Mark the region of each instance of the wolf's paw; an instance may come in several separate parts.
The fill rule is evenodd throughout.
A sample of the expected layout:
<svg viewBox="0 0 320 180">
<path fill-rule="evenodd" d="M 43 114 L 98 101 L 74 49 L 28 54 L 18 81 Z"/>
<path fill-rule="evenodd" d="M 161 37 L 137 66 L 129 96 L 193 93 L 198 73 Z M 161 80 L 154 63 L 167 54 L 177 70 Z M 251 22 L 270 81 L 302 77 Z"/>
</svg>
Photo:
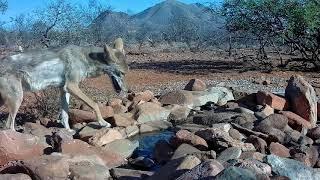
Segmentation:
<svg viewBox="0 0 320 180">
<path fill-rule="evenodd" d="M 109 128 L 110 126 L 111 128 L 111 124 L 105 121 L 99 121 L 100 126 Z"/>
</svg>

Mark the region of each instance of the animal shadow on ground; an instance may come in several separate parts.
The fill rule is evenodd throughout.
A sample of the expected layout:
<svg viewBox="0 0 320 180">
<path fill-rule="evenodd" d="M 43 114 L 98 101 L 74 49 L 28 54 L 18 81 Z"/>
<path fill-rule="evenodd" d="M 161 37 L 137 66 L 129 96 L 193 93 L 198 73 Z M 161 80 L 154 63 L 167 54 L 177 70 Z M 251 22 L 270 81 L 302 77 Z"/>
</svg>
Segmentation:
<svg viewBox="0 0 320 180">
<path fill-rule="evenodd" d="M 153 70 L 162 72 L 166 72 L 182 74 L 188 75 L 197 74 L 204 75 L 212 73 L 216 73 L 236 71 L 242 71 L 245 65 L 241 62 L 236 62 L 232 61 L 228 62 L 226 61 L 200 60 L 184 60 L 182 61 L 178 61 L 156 62 L 146 62 L 140 63 L 134 62 L 129 65 L 131 69 L 136 70 Z"/>
</svg>

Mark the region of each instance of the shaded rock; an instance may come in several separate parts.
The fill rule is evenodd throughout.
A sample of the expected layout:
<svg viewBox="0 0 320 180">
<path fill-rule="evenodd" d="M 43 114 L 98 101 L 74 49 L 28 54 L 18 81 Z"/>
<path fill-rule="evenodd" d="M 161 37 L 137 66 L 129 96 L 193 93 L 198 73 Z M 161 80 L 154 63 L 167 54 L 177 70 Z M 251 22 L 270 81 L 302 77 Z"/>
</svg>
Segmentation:
<svg viewBox="0 0 320 180">
<path fill-rule="evenodd" d="M 1 174 L 0 177 L 1 180 L 31 180 L 31 177 L 25 174 L 17 173 L 19 174 Z"/>
<path fill-rule="evenodd" d="M 183 124 L 175 126 L 175 128 L 178 130 L 176 131 L 181 130 L 187 130 L 193 133 L 194 133 L 201 130 L 207 129 L 208 127 L 204 125 L 200 125 L 196 124 L 186 123 L 187 124 Z"/>
<path fill-rule="evenodd" d="M 113 151 L 103 150 L 99 148 L 90 145 L 80 140 L 74 140 L 71 142 L 66 142 L 61 144 L 62 153 L 67 155 L 76 156 L 81 155 L 85 156 L 96 155 L 102 159 L 107 167 L 111 167 L 110 168 L 119 166 L 124 164 L 125 163 L 125 159 L 117 152 Z"/>
<path fill-rule="evenodd" d="M 265 174 L 266 175 L 271 176 L 271 167 L 267 164 L 266 164 L 254 159 L 246 159 L 244 160 L 237 160 L 237 161 L 234 165 L 234 166 L 245 169 L 249 170 L 253 173 L 257 175 L 261 174 Z"/>
<path fill-rule="evenodd" d="M 279 157 L 275 155 L 267 155 L 265 159 L 266 163 L 268 163 L 272 168 L 272 172 L 276 174 L 276 175 L 289 177 L 292 180 L 313 180 L 320 179 L 320 172 L 304 165 L 304 164 L 298 161 L 290 159 L 284 158 Z"/>
<path fill-rule="evenodd" d="M 256 176 L 250 171 L 246 169 L 239 168 L 237 167 L 231 166 L 223 171 L 217 175 L 215 179 L 218 180 L 235 180 L 233 179 L 242 180 L 256 180 Z"/>
<path fill-rule="evenodd" d="M 181 158 L 172 160 L 170 161 L 159 169 L 157 172 L 148 178 L 148 179 L 152 180 L 175 179 L 184 173 L 200 164 L 201 162 L 199 159 L 193 156 L 187 156 Z"/>
<path fill-rule="evenodd" d="M 225 162 L 231 159 L 237 159 L 241 156 L 242 150 L 240 148 L 236 147 L 232 147 L 228 148 L 220 153 L 220 154 L 217 158 L 218 161 L 221 162 Z"/>
<path fill-rule="evenodd" d="M 202 80 L 198 79 L 191 79 L 185 87 L 184 90 L 193 91 L 203 91 L 207 89 L 207 86 L 206 85 Z"/>
<path fill-rule="evenodd" d="M 44 149 L 49 146 L 43 142 L 39 137 L 32 135 L 28 134 L 24 134 L 9 130 L 4 130 L 0 131 L 0 165 L 3 165 L 10 161 L 19 160 L 30 159 L 28 158 L 36 157 L 42 155 L 44 150 Z"/>
<path fill-rule="evenodd" d="M 176 159 L 187 156 L 187 155 L 191 155 L 196 157 L 200 159 L 200 160 L 215 159 L 216 157 L 216 153 L 213 151 L 201 151 L 198 149 L 188 144 L 183 144 L 179 146 L 174 153 L 171 159 Z"/>
<path fill-rule="evenodd" d="M 153 172 L 147 171 L 134 170 L 130 169 L 116 168 L 114 168 L 110 170 L 110 172 L 111 176 L 115 179 L 133 179 L 131 180 L 138 179 L 146 179 L 148 177 L 153 175 Z"/>
<path fill-rule="evenodd" d="M 246 138 L 245 136 L 241 134 L 238 130 L 232 128 L 229 130 L 229 134 L 233 139 L 241 141 Z"/>
<path fill-rule="evenodd" d="M 313 128 L 309 130 L 308 131 L 307 136 L 308 136 L 314 140 L 319 139 L 320 139 L 320 127 L 317 127 Z"/>
<path fill-rule="evenodd" d="M 173 126 L 172 125 L 170 122 L 161 120 L 159 121 L 152 121 L 141 124 L 139 129 L 141 134 L 146 133 L 158 131 L 165 130 Z"/>
<path fill-rule="evenodd" d="M 122 156 L 123 158 L 127 158 L 131 156 L 135 149 L 139 146 L 139 142 L 138 141 L 132 142 L 130 140 L 124 139 L 120 139 L 113 141 L 110 143 L 106 144 L 103 148 L 103 150 L 106 150 L 110 152 L 116 152 Z"/>
<path fill-rule="evenodd" d="M 218 174 L 224 169 L 223 165 L 219 162 L 215 160 L 209 160 L 205 161 L 200 164 L 182 175 L 176 180 L 192 180 L 203 179 L 207 179 L 215 177 Z"/>
<path fill-rule="evenodd" d="M 120 132 L 114 129 L 105 129 L 105 128 L 96 132 L 89 140 L 89 144 L 100 147 L 105 145 L 109 143 L 119 139 L 123 139 L 124 138 Z"/>
<path fill-rule="evenodd" d="M 290 157 L 290 153 L 289 149 L 284 146 L 281 144 L 272 142 L 269 147 L 269 150 L 271 154 L 274 154 L 280 157 Z"/>
<path fill-rule="evenodd" d="M 285 91 L 285 95 L 288 100 L 289 100 L 292 111 L 303 118 L 310 122 L 313 127 L 316 125 L 317 119 L 317 97 L 315 91 L 312 86 L 299 75 L 295 76 L 292 76 L 289 81 Z"/>
<path fill-rule="evenodd" d="M 153 156 L 155 159 L 159 164 L 163 164 L 169 161 L 171 158 L 174 152 L 174 150 L 168 142 L 164 140 L 159 140 L 155 145 Z"/>
<path fill-rule="evenodd" d="M 250 143 L 252 143 L 257 151 L 261 153 L 266 154 L 266 151 L 267 145 L 266 141 L 261 138 L 258 137 L 253 135 L 250 135 L 246 140 L 245 142 Z"/>
<path fill-rule="evenodd" d="M 265 105 L 263 109 L 262 108 L 261 113 L 263 113 L 263 115 L 267 117 L 273 114 L 274 114 L 274 110 L 271 106 L 267 105 Z"/>
<path fill-rule="evenodd" d="M 141 101 L 149 102 L 150 101 L 154 98 L 154 96 L 153 92 L 149 91 L 151 90 L 145 90 L 147 91 L 140 92 L 133 95 L 129 96 L 129 100 L 133 101 L 133 103 L 137 103 Z"/>
<path fill-rule="evenodd" d="M 281 111 L 280 113 L 284 115 L 288 118 L 288 124 L 294 129 L 300 131 L 304 128 L 310 129 L 312 126 L 309 122 L 298 115 L 292 112 L 288 111 Z"/>
<path fill-rule="evenodd" d="M 239 113 L 231 112 L 225 112 L 217 113 L 210 111 L 203 114 L 199 114 L 194 116 L 193 119 L 193 123 L 197 124 L 210 126 L 217 123 L 225 123 L 233 121 L 233 119 L 239 115 Z"/>
<path fill-rule="evenodd" d="M 279 96 L 273 94 L 269 92 L 259 91 L 256 96 L 257 100 L 257 103 L 261 105 L 268 105 L 274 109 L 279 110 L 284 110 L 288 109 L 288 103 L 285 98 L 283 98 Z"/>
<path fill-rule="evenodd" d="M 135 119 L 140 123 L 143 123 L 151 121 L 163 120 L 167 120 L 168 117 L 170 113 L 170 111 L 162 107 L 157 104 L 149 102 L 147 102 L 137 106 L 138 111 L 135 115 Z"/>
<path fill-rule="evenodd" d="M 185 144 L 190 144 L 195 147 L 201 150 L 206 150 L 208 147 L 208 145 L 206 141 L 202 138 L 186 130 L 181 130 L 177 132 L 175 136 L 170 139 L 170 142 L 173 146 L 177 147 L 181 145 L 182 144 L 187 143 Z"/>
<path fill-rule="evenodd" d="M 139 157 L 138 157 L 134 159 L 130 160 L 130 164 L 133 166 L 145 169 L 149 169 L 155 166 L 156 165 L 154 161 L 152 159 L 145 157 L 141 156 Z"/>
<path fill-rule="evenodd" d="M 271 128 L 275 128 L 280 130 L 284 130 L 288 123 L 288 118 L 286 116 L 278 114 L 272 114 L 260 122 L 255 128 L 255 129 L 264 133 L 268 133 L 268 129 Z"/>
<path fill-rule="evenodd" d="M 107 129 L 107 130 L 110 128 L 104 128 L 100 126 L 98 122 L 90 122 L 92 123 L 88 123 L 85 127 L 81 129 L 78 133 L 79 138 L 84 141 L 87 141 L 98 132 L 100 131 L 98 130 L 102 130 Z"/>
<path fill-rule="evenodd" d="M 307 166 L 312 167 L 314 167 L 317 162 L 317 161 L 319 157 L 318 147 L 314 146 L 309 146 L 311 147 L 306 146 L 303 146 L 299 147 L 290 149 L 290 154 L 292 157 L 294 159 L 303 163 Z"/>
</svg>

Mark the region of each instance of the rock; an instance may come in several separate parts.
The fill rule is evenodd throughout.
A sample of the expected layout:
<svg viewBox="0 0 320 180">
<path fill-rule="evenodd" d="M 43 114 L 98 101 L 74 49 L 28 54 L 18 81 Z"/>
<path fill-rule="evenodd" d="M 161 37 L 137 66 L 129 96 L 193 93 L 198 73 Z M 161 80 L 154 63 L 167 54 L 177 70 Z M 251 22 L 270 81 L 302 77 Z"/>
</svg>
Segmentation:
<svg viewBox="0 0 320 180">
<path fill-rule="evenodd" d="M 172 107 L 170 107 L 171 114 L 170 112 L 169 119 L 171 120 L 178 121 L 185 120 L 188 116 L 191 110 L 190 108 L 184 106 L 176 105 L 172 105 Z"/>
<path fill-rule="evenodd" d="M 3 165 L 10 161 L 19 160 L 29 159 L 30 158 L 39 156 L 43 154 L 44 149 L 48 147 L 48 145 L 43 142 L 39 137 L 32 135 L 28 134 L 24 134 L 9 130 L 3 130 L 1 131 L 0 132 L 0 165 Z"/>
<path fill-rule="evenodd" d="M 290 157 L 290 153 L 289 149 L 282 145 L 281 144 L 272 142 L 269 147 L 269 150 L 271 154 L 274 154 L 280 157 Z"/>
<path fill-rule="evenodd" d="M 191 108 L 193 107 L 193 96 L 192 92 L 188 91 L 180 90 L 181 91 L 176 91 L 170 92 L 161 96 L 159 99 L 160 103 L 161 103 L 164 105 L 172 105 L 177 104 L 175 105 L 185 106 Z"/>
<path fill-rule="evenodd" d="M 257 104 L 262 105 L 268 105 L 274 109 L 279 110 L 284 110 L 288 109 L 288 103 L 285 98 L 280 97 L 271 93 L 262 91 L 258 91 L 257 95 L 256 96 L 257 100 Z"/>
<path fill-rule="evenodd" d="M 36 177 L 39 177 L 39 179 L 55 179 L 60 180 L 67 179 L 69 174 L 69 165 L 68 160 L 66 157 L 59 155 L 50 155 L 48 156 L 42 156 L 33 158 L 28 160 L 24 160 L 23 164 L 26 167 L 34 173 Z"/>
<path fill-rule="evenodd" d="M 0 177 L 1 180 L 32 180 L 31 177 L 25 174 L 17 173 L 19 174 L 1 174 Z"/>
<path fill-rule="evenodd" d="M 239 168 L 237 167 L 231 166 L 223 171 L 217 175 L 215 179 L 218 180 L 231 180 L 235 179 L 240 180 L 256 180 L 256 176 L 250 171 L 246 169 Z"/>
<path fill-rule="evenodd" d="M 108 101 L 107 105 L 112 107 L 115 106 L 119 105 L 123 105 L 123 101 L 120 99 L 116 98 L 112 98 Z"/>
<path fill-rule="evenodd" d="M 146 179 L 148 177 L 153 175 L 153 172 L 147 171 L 134 170 L 130 169 L 116 168 L 114 168 L 110 170 L 110 172 L 111 176 L 115 179 L 133 179 L 131 180 L 138 179 Z"/>
<path fill-rule="evenodd" d="M 201 151 L 198 149 L 188 144 L 183 144 L 179 146 L 174 153 L 171 159 L 176 159 L 187 156 L 187 155 L 191 155 L 196 157 L 200 159 L 200 160 L 215 159 L 216 157 L 216 153 L 213 151 Z"/>
<path fill-rule="evenodd" d="M 199 159 L 193 156 L 187 156 L 181 158 L 172 160 L 163 166 L 151 176 L 147 179 L 154 180 L 173 179 L 175 179 L 184 173 L 200 164 L 201 162 Z"/>
<path fill-rule="evenodd" d="M 284 130 L 284 129 L 288 123 L 288 118 L 286 116 L 278 114 L 272 114 L 266 118 L 257 125 L 259 126 L 255 128 L 258 129 L 260 129 L 261 132 L 268 133 L 268 130 L 263 128 L 263 129 L 258 128 L 260 127 L 268 127 L 275 128 L 280 130 Z"/>
<path fill-rule="evenodd" d="M 146 123 L 144 122 L 163 120 L 167 120 L 168 117 L 170 113 L 170 111 L 162 107 L 157 104 L 149 102 L 147 102 L 137 106 L 138 111 L 135 115 L 135 119 L 140 123 Z"/>
<path fill-rule="evenodd" d="M 195 147 L 201 150 L 206 150 L 208 147 L 208 145 L 206 141 L 202 138 L 186 130 L 181 130 L 177 132 L 175 136 L 170 139 L 170 142 L 173 146 L 177 147 L 181 145 L 182 144 L 187 143 L 185 144 L 190 144 Z"/>
<path fill-rule="evenodd" d="M 36 136 L 40 138 L 44 138 L 47 135 L 51 135 L 52 133 L 53 132 L 49 129 L 39 124 L 35 123 L 28 122 L 24 124 L 24 133 L 29 134 Z"/>
<path fill-rule="evenodd" d="M 310 129 L 307 134 L 307 137 L 308 135 L 311 139 L 315 140 L 320 139 L 320 127 L 316 127 L 311 129 Z"/>
<path fill-rule="evenodd" d="M 231 159 L 238 159 L 241 155 L 242 151 L 241 148 L 237 147 L 231 147 L 221 152 L 217 159 L 220 162 L 225 162 Z"/>
<path fill-rule="evenodd" d="M 111 106 L 107 106 L 99 104 L 100 111 L 103 118 L 106 119 L 114 116 L 114 111 L 112 107 Z"/>
<path fill-rule="evenodd" d="M 312 127 L 316 127 L 317 117 L 317 97 L 315 91 L 312 86 L 299 75 L 295 76 L 292 76 L 289 81 L 285 91 L 285 95 L 288 100 L 289 100 L 292 111 L 298 115 L 305 119 L 311 123 Z"/>
<path fill-rule="evenodd" d="M 255 159 L 261 162 L 263 161 L 263 158 L 267 155 L 262 154 L 258 152 L 250 151 L 246 152 L 243 152 L 240 157 L 240 159 Z"/>
<path fill-rule="evenodd" d="M 136 135 L 139 134 L 139 127 L 136 125 L 132 125 L 134 126 L 129 126 L 125 128 L 126 137 L 129 137 L 127 138 L 132 137 Z"/>
<path fill-rule="evenodd" d="M 207 126 L 195 124 L 190 123 L 186 123 L 186 124 L 177 125 L 174 127 L 178 130 L 176 131 L 181 130 L 187 130 L 193 133 L 194 133 L 198 131 L 203 130 L 208 128 Z"/>
<path fill-rule="evenodd" d="M 120 114 L 115 114 L 114 116 L 108 119 L 108 123 L 109 121 L 113 127 L 125 127 L 130 126 L 134 124 L 134 120 L 126 117 Z"/>
<path fill-rule="evenodd" d="M 117 105 L 110 106 L 113 108 L 114 114 L 123 114 L 127 112 L 128 112 L 128 108 L 125 106 L 121 104 L 122 105 L 117 104 Z"/>
<path fill-rule="evenodd" d="M 271 176 L 271 167 L 267 164 L 266 164 L 254 159 L 247 159 L 243 160 L 237 160 L 237 161 L 234 166 L 241 168 L 246 169 L 252 172 L 253 173 L 258 175 L 263 174 L 270 176 Z"/>
<path fill-rule="evenodd" d="M 219 162 L 215 160 L 209 160 L 205 161 L 195 167 L 177 178 L 177 180 L 190 180 L 205 179 L 209 179 L 214 177 L 218 174 L 224 169 L 223 165 Z"/>
<path fill-rule="evenodd" d="M 155 145 L 153 156 L 158 163 L 160 164 L 164 164 L 170 160 L 174 152 L 174 150 L 167 141 L 163 140 L 159 140 Z"/>
<path fill-rule="evenodd" d="M 52 120 L 48 118 L 40 118 L 40 124 L 46 127 L 49 127 L 53 125 L 54 124 Z"/>
<path fill-rule="evenodd" d="M 133 103 L 137 103 L 141 101 L 147 102 L 151 101 L 154 97 L 153 91 L 152 93 L 150 90 L 145 90 L 147 91 L 140 92 L 133 95 L 135 96 L 129 97 L 129 100 L 133 101 Z"/>
<path fill-rule="evenodd" d="M 124 139 L 120 139 L 113 141 L 110 143 L 106 144 L 103 148 L 103 150 L 106 150 L 112 152 L 116 152 L 122 156 L 123 158 L 127 158 L 131 156 L 135 149 L 139 146 L 139 142 L 137 141 L 131 142 L 130 140 Z"/>
<path fill-rule="evenodd" d="M 92 123 L 88 123 L 85 127 L 81 129 L 78 133 L 79 138 L 84 141 L 87 141 L 98 132 L 100 131 L 98 130 L 102 130 L 107 129 L 107 130 L 110 128 L 104 128 L 100 126 L 98 122 L 90 122 Z"/>
<path fill-rule="evenodd" d="M 88 123 L 89 122 L 94 122 L 96 121 L 96 117 L 94 113 L 91 111 L 87 111 L 76 109 L 70 109 L 69 112 L 69 120 L 71 123 L 72 124 L 80 123 L 84 122 Z"/>
<path fill-rule="evenodd" d="M 250 143 L 244 143 L 240 141 L 234 139 L 230 136 L 228 132 L 223 131 L 220 129 L 207 129 L 196 132 L 195 134 L 205 139 L 208 143 L 213 145 L 215 149 L 213 150 L 222 151 L 229 147 L 238 147 L 242 149 L 242 151 L 255 151 L 255 150 L 254 146 Z"/>
<path fill-rule="evenodd" d="M 111 168 L 120 166 L 124 164 L 125 160 L 119 153 L 114 151 L 110 151 L 92 146 L 80 140 L 74 140 L 71 142 L 66 142 L 62 143 L 61 147 L 62 151 L 61 153 L 66 155 L 75 156 L 80 156 L 78 155 L 86 156 L 90 156 L 95 155 L 101 158 L 104 162 L 107 167 Z"/>
<path fill-rule="evenodd" d="M 252 143 L 257 151 L 261 153 L 266 154 L 266 151 L 267 145 L 266 141 L 261 138 L 258 137 L 254 135 L 250 135 L 246 140 L 245 142 L 250 143 Z"/>
<path fill-rule="evenodd" d="M 245 136 L 241 134 L 238 130 L 232 128 L 229 130 L 229 134 L 233 139 L 241 141 L 246 138 Z"/>
<path fill-rule="evenodd" d="M 305 164 L 306 166 L 313 167 L 315 166 L 319 157 L 318 147 L 314 146 L 306 147 L 307 146 L 302 146 L 298 148 L 294 148 L 290 149 L 290 153 L 293 159 L 297 160 Z"/>
<path fill-rule="evenodd" d="M 193 91 L 205 91 L 207 88 L 206 84 L 201 80 L 199 79 L 191 79 L 187 85 L 185 86 L 184 90 Z"/>
<path fill-rule="evenodd" d="M 274 110 L 271 106 L 267 105 L 265 105 L 263 109 L 262 108 L 261 113 L 265 114 L 263 115 L 267 117 L 273 114 L 274 114 Z"/>
<path fill-rule="evenodd" d="M 99 147 L 101 147 L 107 144 L 119 139 L 123 139 L 124 138 L 120 132 L 114 129 L 101 129 L 92 136 L 89 140 L 89 144 Z"/>
<path fill-rule="evenodd" d="M 233 121 L 234 118 L 235 120 L 235 117 L 239 116 L 239 113 L 231 112 L 223 112 L 217 113 L 210 111 L 211 112 L 206 112 L 203 114 L 198 114 L 194 116 L 193 117 L 193 123 L 197 124 L 202 125 L 210 126 L 217 123 L 227 123 Z"/>
<path fill-rule="evenodd" d="M 140 125 L 140 132 L 141 134 L 146 133 L 158 131 L 165 130 L 173 126 L 172 125 L 171 123 L 167 121 L 160 120 L 158 121 L 150 121 Z"/>
<path fill-rule="evenodd" d="M 147 157 L 140 156 L 134 159 L 130 160 L 130 163 L 132 166 L 144 169 L 150 169 L 155 166 L 156 166 L 156 163 L 154 162 L 155 161 Z"/>
<path fill-rule="evenodd" d="M 304 128 L 310 129 L 312 126 L 309 122 L 298 115 L 292 112 L 288 111 L 281 111 L 280 113 L 284 115 L 288 118 L 288 124 L 294 129 L 300 131 Z"/>
<path fill-rule="evenodd" d="M 291 179 L 292 180 L 313 180 L 320 179 L 320 172 L 304 165 L 304 164 L 298 161 L 290 159 L 284 158 L 279 157 L 275 155 L 267 155 L 265 159 L 266 163 L 267 163 L 271 166 L 272 170 L 273 173 L 280 176 L 285 176 Z"/>
</svg>

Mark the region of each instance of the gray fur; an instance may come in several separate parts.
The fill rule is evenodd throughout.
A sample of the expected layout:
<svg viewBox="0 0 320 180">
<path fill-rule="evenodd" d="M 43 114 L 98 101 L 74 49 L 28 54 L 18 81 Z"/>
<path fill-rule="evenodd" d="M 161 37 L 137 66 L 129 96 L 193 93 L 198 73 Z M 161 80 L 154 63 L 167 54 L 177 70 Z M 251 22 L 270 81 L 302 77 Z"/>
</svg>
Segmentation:
<svg viewBox="0 0 320 180">
<path fill-rule="evenodd" d="M 37 91 L 45 89 L 50 86 L 56 87 L 60 87 L 61 91 L 61 103 L 62 107 L 61 116 L 63 125 L 68 129 L 70 129 L 68 122 L 68 109 L 70 93 L 74 95 L 82 100 L 95 110 L 99 122 L 103 125 L 111 126 L 103 120 L 100 112 L 96 104 L 89 98 L 84 95 L 78 87 L 79 82 L 89 77 L 96 77 L 103 74 L 108 74 L 114 81 L 114 87 L 120 87 L 120 90 L 126 91 L 126 86 L 123 77 L 128 72 L 128 67 L 125 61 L 122 38 L 115 41 L 113 49 L 106 45 L 104 48 L 96 47 L 82 47 L 71 45 L 60 48 L 33 51 L 12 55 L 2 60 L 0 67 L 0 93 L 3 104 L 7 106 L 9 110 L 9 116 L 7 122 L 7 128 L 14 129 L 14 120 L 17 112 L 22 100 L 23 95 L 23 91 Z"/>
</svg>

